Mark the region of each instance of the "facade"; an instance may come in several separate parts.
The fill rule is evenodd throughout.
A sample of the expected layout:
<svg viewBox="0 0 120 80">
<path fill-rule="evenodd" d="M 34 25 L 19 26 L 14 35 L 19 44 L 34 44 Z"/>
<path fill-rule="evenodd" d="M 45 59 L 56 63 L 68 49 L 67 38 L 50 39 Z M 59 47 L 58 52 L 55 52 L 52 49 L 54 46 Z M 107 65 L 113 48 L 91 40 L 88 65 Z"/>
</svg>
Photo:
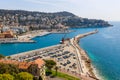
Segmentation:
<svg viewBox="0 0 120 80">
<path fill-rule="evenodd" d="M 0 33 L 0 38 L 5 38 L 5 35 Z"/>
<path fill-rule="evenodd" d="M 14 35 L 12 31 L 10 30 L 8 31 L 6 31 L 2 33 L 0 33 L 0 38 L 14 38 Z"/>
<path fill-rule="evenodd" d="M 2 31 L 2 23 L 0 21 L 0 34 Z"/>
<path fill-rule="evenodd" d="M 13 64 L 17 66 L 18 66 L 19 69 L 23 71 L 27 71 L 32 74 L 36 77 L 39 78 L 40 77 L 43 79 L 41 80 L 46 80 L 45 73 L 45 62 L 41 59 L 39 58 L 33 61 L 28 62 L 24 61 L 8 60 L 2 59 L 1 58 L 0 63 L 9 64 Z M 31 66 L 34 65 L 32 66 L 37 66 L 31 69 L 34 69 L 35 72 L 29 72 L 28 70 L 30 67 Z"/>
</svg>

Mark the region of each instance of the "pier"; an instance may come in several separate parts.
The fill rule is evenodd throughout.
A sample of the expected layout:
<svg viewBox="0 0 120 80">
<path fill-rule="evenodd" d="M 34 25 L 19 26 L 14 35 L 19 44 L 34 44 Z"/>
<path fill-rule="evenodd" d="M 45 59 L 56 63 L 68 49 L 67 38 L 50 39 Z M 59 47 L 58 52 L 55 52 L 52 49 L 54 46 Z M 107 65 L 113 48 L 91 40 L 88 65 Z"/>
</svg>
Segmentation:
<svg viewBox="0 0 120 80">
<path fill-rule="evenodd" d="M 78 62 L 79 67 L 78 65 L 79 70 L 79 74 L 81 74 L 81 78 L 85 80 L 98 80 L 92 70 L 91 64 L 90 60 L 85 51 L 81 48 L 80 47 L 78 44 L 80 43 L 78 43 L 80 39 L 90 35 L 98 33 L 98 30 L 97 30 L 83 34 L 78 35 L 71 39 L 70 42 L 73 47 L 74 48 L 75 48 L 77 54 Z"/>
<path fill-rule="evenodd" d="M 98 30 L 94 30 L 96 31 L 93 31 L 83 34 L 78 35 L 74 38 L 77 38 L 77 40 L 80 40 L 78 39 L 83 38 L 90 35 L 98 33 Z"/>
</svg>

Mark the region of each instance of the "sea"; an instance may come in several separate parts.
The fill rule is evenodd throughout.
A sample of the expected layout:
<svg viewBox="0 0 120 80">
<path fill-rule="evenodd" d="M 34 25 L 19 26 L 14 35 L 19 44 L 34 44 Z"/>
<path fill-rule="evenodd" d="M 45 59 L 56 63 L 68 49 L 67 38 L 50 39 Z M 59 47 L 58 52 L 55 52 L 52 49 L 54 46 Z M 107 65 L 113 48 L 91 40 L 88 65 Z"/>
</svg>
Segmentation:
<svg viewBox="0 0 120 80">
<path fill-rule="evenodd" d="M 103 79 L 100 80 L 120 80 L 120 62 L 119 64 L 120 58 L 120 22 L 108 22 L 113 25 L 113 27 L 95 28 L 81 28 L 77 29 L 75 28 L 73 29 L 72 27 L 73 32 L 68 33 L 64 34 L 49 34 L 44 36 L 32 38 L 37 42 L 35 43 L 20 43 L 0 44 L 0 54 L 2 54 L 6 56 L 9 56 L 13 54 L 17 54 L 19 53 L 28 51 L 38 49 L 55 45 L 60 43 L 60 41 L 63 37 L 68 38 L 72 38 L 77 35 L 80 34 L 91 31 L 98 29 L 100 31 L 96 34 L 94 34 L 81 39 L 79 43 L 80 47 L 84 49 L 87 53 L 92 62 L 93 67 L 96 69 L 98 75 Z"/>
</svg>

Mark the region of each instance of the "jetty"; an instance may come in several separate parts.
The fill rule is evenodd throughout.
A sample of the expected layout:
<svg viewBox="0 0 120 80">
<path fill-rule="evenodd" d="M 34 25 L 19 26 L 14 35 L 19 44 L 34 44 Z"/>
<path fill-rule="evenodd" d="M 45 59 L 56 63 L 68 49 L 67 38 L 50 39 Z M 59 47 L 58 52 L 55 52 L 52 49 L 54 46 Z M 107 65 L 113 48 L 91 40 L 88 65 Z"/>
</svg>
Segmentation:
<svg viewBox="0 0 120 80">
<path fill-rule="evenodd" d="M 83 38 L 90 35 L 98 33 L 98 30 L 96 30 L 83 34 L 81 34 L 74 37 L 78 39 L 77 40 L 81 39 L 79 38 Z"/>
<path fill-rule="evenodd" d="M 79 42 L 80 39 L 90 35 L 98 33 L 98 30 L 94 30 L 96 31 L 93 31 L 83 34 L 78 35 L 71 39 L 70 42 L 73 47 L 74 48 L 75 48 L 77 54 L 78 62 L 79 67 L 78 65 L 79 71 L 80 75 L 81 73 L 81 78 L 85 80 L 100 80 L 98 79 L 97 79 L 96 75 L 93 73 L 93 69 L 91 63 L 91 62 L 86 52 L 81 48 L 80 49 Z"/>
</svg>

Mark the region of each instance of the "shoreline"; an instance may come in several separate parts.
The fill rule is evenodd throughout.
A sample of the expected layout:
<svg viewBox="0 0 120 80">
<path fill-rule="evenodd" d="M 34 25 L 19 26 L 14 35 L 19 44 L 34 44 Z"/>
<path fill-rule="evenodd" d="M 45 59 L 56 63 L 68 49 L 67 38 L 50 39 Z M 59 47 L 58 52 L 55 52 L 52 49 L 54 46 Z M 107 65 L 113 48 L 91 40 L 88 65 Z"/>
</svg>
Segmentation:
<svg viewBox="0 0 120 80">
<path fill-rule="evenodd" d="M 82 55 L 78 58 L 81 58 L 81 62 L 82 60 L 83 62 L 84 67 L 86 67 L 87 70 L 86 71 L 87 71 L 87 75 L 85 71 L 85 73 L 85 74 L 92 78 L 96 80 L 97 80 L 101 79 L 95 74 L 97 73 L 94 73 L 94 69 L 95 70 L 92 66 L 91 60 L 90 59 L 88 55 L 85 50 L 80 47 L 79 43 L 80 39 L 89 35 L 94 34 L 98 32 L 96 29 L 95 31 L 86 33 L 85 34 L 81 34 L 77 36 L 74 37 L 73 40 L 74 38 L 73 42 L 76 47 L 79 51 L 78 54 Z M 84 69 L 82 69 L 84 70 L 86 69 Z M 83 72 L 83 73 L 84 73 L 84 72 Z"/>
<path fill-rule="evenodd" d="M 77 50 L 79 51 L 77 52 L 76 52 L 78 56 L 78 60 L 79 59 L 81 60 L 76 62 L 78 62 L 78 66 L 81 66 L 79 67 L 80 73 L 81 76 L 80 77 L 85 80 L 99 80 L 100 78 L 99 79 L 97 75 L 96 77 L 96 73 L 94 73 L 94 69 L 95 70 L 92 66 L 91 60 L 90 59 L 88 55 L 85 51 L 85 50 L 80 47 L 79 43 L 78 43 L 80 39 L 89 35 L 97 33 L 99 31 L 95 31 L 91 32 L 83 34 L 78 35 L 71 39 L 70 38 L 70 43 L 72 41 L 71 45 L 72 43 L 71 47 L 73 45 L 76 49 Z M 43 50 L 50 50 L 48 49 L 53 48 L 61 45 L 62 46 L 65 44 L 57 44 L 59 45 L 55 45 L 43 48 L 30 51 L 26 52 L 24 52 L 16 54 L 11 55 L 9 56 L 13 59 L 18 59 L 18 61 L 20 57 L 24 56 L 29 57 L 26 55 L 32 55 L 33 53 L 33 55 L 37 53 L 35 52 L 41 52 Z M 65 43 L 66 46 L 69 42 L 70 45 L 69 41 L 67 41 L 67 44 Z M 26 60 L 25 58 L 24 60 Z M 81 67 L 81 71 L 80 69 Z M 33 57 L 34 59 L 34 56 Z"/>
<path fill-rule="evenodd" d="M 91 62 L 91 60 L 88 55 L 88 54 L 85 50 L 80 47 L 84 52 L 85 55 L 87 56 L 88 60 L 86 60 L 86 66 L 89 70 L 89 71 L 91 75 L 89 76 L 98 80 L 100 79 L 101 80 L 100 77 L 101 76 L 98 76 L 96 72 L 97 72 L 95 68 L 93 66 Z"/>
<path fill-rule="evenodd" d="M 95 68 L 93 64 L 90 66 L 93 68 L 93 72 L 98 79 L 100 80 L 104 80 L 104 78 L 103 77 L 99 75 L 99 71 Z"/>
<path fill-rule="evenodd" d="M 34 43 L 37 41 L 32 40 L 33 38 L 38 37 L 45 36 L 53 33 L 54 34 L 61 34 L 73 32 L 71 30 L 64 32 L 60 31 L 60 32 L 55 31 L 55 30 L 50 32 L 48 31 L 41 30 L 37 30 L 35 31 L 28 32 L 22 35 L 18 36 L 18 38 L 10 38 L 0 39 L 0 44 L 5 44 L 9 43 L 7 44 L 12 43 L 10 44 L 15 43 Z"/>
<path fill-rule="evenodd" d="M 25 55 L 31 54 L 31 53 L 40 51 L 44 50 L 49 49 L 60 46 L 60 44 L 58 44 L 56 45 L 50 46 L 43 48 L 33 50 L 25 52 L 23 52 L 15 54 L 9 55 L 12 59 L 13 58 L 19 57 Z M 7 55 L 6 57 L 8 57 Z"/>
</svg>

